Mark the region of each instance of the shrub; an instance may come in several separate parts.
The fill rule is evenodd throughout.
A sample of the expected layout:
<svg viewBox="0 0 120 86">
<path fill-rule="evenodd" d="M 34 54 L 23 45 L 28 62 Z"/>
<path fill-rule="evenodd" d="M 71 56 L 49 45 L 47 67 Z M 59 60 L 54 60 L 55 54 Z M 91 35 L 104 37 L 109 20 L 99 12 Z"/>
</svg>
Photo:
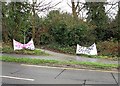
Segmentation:
<svg viewBox="0 0 120 86">
<path fill-rule="evenodd" d="M 50 32 L 51 34 L 54 38 L 56 42 L 62 45 L 66 45 L 67 44 L 68 34 L 69 30 L 67 29 L 66 24 L 65 24 L 63 22 L 59 23 L 58 25 L 56 25 L 50 29 Z"/>
<path fill-rule="evenodd" d="M 53 41 L 53 37 L 48 33 L 42 33 L 40 36 L 40 44 L 44 45 L 42 44 L 48 44 L 52 42 Z"/>
<path fill-rule="evenodd" d="M 117 41 L 113 42 L 115 41 L 110 40 L 108 41 L 98 42 L 97 44 L 98 54 L 100 55 L 113 56 L 118 56 L 118 47 L 120 50 L 120 46 L 119 46 Z"/>
<path fill-rule="evenodd" d="M 54 43 L 52 44 L 47 45 L 47 47 L 57 52 L 67 53 L 68 55 L 68 53 L 71 54 L 75 54 L 76 48 L 77 47 L 71 46 L 65 45 L 67 46 L 63 45 L 65 46 L 55 43 Z"/>
<path fill-rule="evenodd" d="M 77 24 L 79 25 L 75 25 L 75 27 L 69 32 L 68 41 L 68 42 L 70 46 L 73 45 L 71 46 L 75 45 L 76 47 L 76 44 L 85 45 L 89 45 L 93 43 L 95 39 L 95 37 L 91 34 L 91 30 L 87 28 L 89 27 L 84 24 L 83 25 L 81 24 Z"/>
<path fill-rule="evenodd" d="M 57 44 L 64 45 L 74 46 L 78 44 L 83 45 L 89 45 L 93 43 L 95 38 L 92 33 L 92 32 L 94 28 L 92 26 L 85 22 L 80 19 L 77 20 L 72 17 L 71 15 L 63 13 L 61 13 L 57 11 L 53 11 L 49 13 L 46 18 L 45 21 L 46 22 L 45 25 L 48 29 L 48 33 L 54 37 L 54 42 L 57 42 Z"/>
</svg>

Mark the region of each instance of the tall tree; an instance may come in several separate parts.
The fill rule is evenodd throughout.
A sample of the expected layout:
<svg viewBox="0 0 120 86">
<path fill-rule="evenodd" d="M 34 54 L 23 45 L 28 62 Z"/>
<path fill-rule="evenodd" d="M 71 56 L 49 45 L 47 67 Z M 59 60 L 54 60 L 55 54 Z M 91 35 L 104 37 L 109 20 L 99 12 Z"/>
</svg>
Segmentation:
<svg viewBox="0 0 120 86">
<path fill-rule="evenodd" d="M 104 4 L 106 3 L 103 2 L 86 2 L 86 7 L 88 11 L 87 14 L 87 21 L 94 25 L 96 27 L 95 32 L 96 36 L 98 40 L 103 40 L 105 35 L 105 31 L 107 24 L 107 18 L 108 18 L 105 12 L 105 8 Z"/>
<path fill-rule="evenodd" d="M 108 26 L 106 27 L 107 29 L 105 31 L 105 36 L 107 40 L 109 39 L 114 40 L 118 40 L 119 38 L 119 29 L 120 25 L 119 27 L 120 21 L 119 23 L 120 17 L 119 18 L 120 14 L 120 12 L 119 14 L 120 10 L 118 4 L 118 2 L 113 2 L 115 3 L 107 3 L 107 6 L 108 4 L 110 8 L 106 11 L 106 14 L 109 14 Z M 112 14 L 113 12 L 115 15 L 115 10 L 119 10 L 117 11 L 115 16 Z M 112 13 L 110 12 L 112 11 Z M 112 9 L 112 8 L 113 8 L 114 9 Z M 112 16 L 112 17 L 111 18 L 111 16 Z"/>
<path fill-rule="evenodd" d="M 78 4 L 79 4 L 78 2 L 76 6 L 74 0 L 71 0 L 72 6 L 72 14 L 74 18 L 77 18 L 78 17 L 77 12 Z"/>
<path fill-rule="evenodd" d="M 120 34 L 120 0 L 118 3 L 118 10 L 116 18 L 117 26 L 118 34 L 117 32 L 118 37 L 117 35 L 119 41 L 120 41 L 120 37 L 119 39 L 120 35 L 119 32 Z"/>
<path fill-rule="evenodd" d="M 35 6 L 37 2 L 37 0 L 32 0 L 32 37 L 34 40 L 35 36 L 35 13 L 36 15 L 35 10 Z"/>
<path fill-rule="evenodd" d="M 9 37 L 12 39 L 15 38 L 13 39 L 20 40 L 22 43 L 23 41 L 24 34 L 23 36 L 24 33 L 22 32 L 24 32 L 28 29 L 29 29 L 30 26 L 29 19 L 30 10 L 26 8 L 29 8 L 26 6 L 28 6 L 26 2 L 11 2 L 6 5 L 6 9 L 5 10 L 7 11 L 4 12 L 3 10 L 4 20 L 4 21 L 6 25 L 5 29 L 6 28 L 7 29 Z"/>
<path fill-rule="evenodd" d="M 83 3 L 79 1 L 76 2 L 75 0 L 71 0 L 71 5 L 67 3 L 72 9 L 72 16 L 76 19 L 78 19 L 78 17 L 82 19 L 83 15 L 81 15 L 83 10 L 85 7 L 84 3 Z"/>
<path fill-rule="evenodd" d="M 6 14 L 7 10 L 6 11 L 7 7 L 5 2 L 1 2 L 2 6 L 2 11 L 1 9 L 2 15 L 2 38 L 4 42 L 7 42 L 8 40 L 8 32 L 6 26 L 6 20 L 5 22 L 6 18 Z"/>
<path fill-rule="evenodd" d="M 2 2 L 0 2 L 0 42 L 2 39 Z"/>
<path fill-rule="evenodd" d="M 32 4 L 30 4 L 31 11 L 32 13 L 32 17 L 31 15 L 32 19 L 32 36 L 33 40 L 35 37 L 35 33 L 36 23 L 35 16 L 39 14 L 40 13 L 48 11 L 53 8 L 61 2 L 59 2 L 53 5 L 51 0 L 50 2 L 49 2 L 41 0 L 32 0 Z"/>
</svg>

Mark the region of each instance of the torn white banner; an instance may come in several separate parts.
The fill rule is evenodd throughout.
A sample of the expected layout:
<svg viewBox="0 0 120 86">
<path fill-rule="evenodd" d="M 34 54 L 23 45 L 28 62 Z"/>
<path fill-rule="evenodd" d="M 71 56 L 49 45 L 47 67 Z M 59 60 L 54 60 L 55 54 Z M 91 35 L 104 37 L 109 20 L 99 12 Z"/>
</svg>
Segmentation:
<svg viewBox="0 0 120 86">
<path fill-rule="evenodd" d="M 85 47 L 81 46 L 78 44 L 77 45 L 76 54 L 82 54 L 93 55 L 97 55 L 96 43 L 95 45 L 95 43 L 89 47 Z"/>
<path fill-rule="evenodd" d="M 33 41 L 33 39 L 30 40 L 27 44 L 23 44 L 19 42 L 18 42 L 13 39 L 13 44 L 14 50 L 20 50 L 25 48 L 26 49 L 34 50 L 35 48 Z"/>
<path fill-rule="evenodd" d="M 32 39 L 26 44 L 24 44 L 24 48 L 32 50 L 36 49 L 35 48 L 33 41 L 33 39 Z"/>
<path fill-rule="evenodd" d="M 19 50 L 23 49 L 23 44 L 19 42 L 18 42 L 13 39 L 13 44 L 14 50 Z"/>
</svg>

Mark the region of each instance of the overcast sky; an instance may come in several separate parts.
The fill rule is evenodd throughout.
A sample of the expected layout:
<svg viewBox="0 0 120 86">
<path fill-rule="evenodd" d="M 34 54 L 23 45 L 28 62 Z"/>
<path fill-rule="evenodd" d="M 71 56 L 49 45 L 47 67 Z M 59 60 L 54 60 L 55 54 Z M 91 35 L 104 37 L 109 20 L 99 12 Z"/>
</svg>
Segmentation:
<svg viewBox="0 0 120 86">
<path fill-rule="evenodd" d="M 48 3 L 48 2 L 52 2 L 53 5 L 59 2 L 62 2 L 59 4 L 54 8 L 59 9 L 62 12 L 63 11 L 64 12 L 72 13 L 72 10 L 71 7 L 69 5 L 71 5 L 71 0 L 37 0 L 39 3 L 41 1 Z M 114 18 L 114 16 L 117 14 L 117 10 L 118 10 L 117 7 L 113 10 L 112 9 L 110 10 L 109 16 L 112 16 Z M 107 2 L 114 3 L 118 2 L 119 0 L 107 0 Z M 46 15 L 48 12 L 39 14 L 40 17 L 42 15 L 43 16 L 43 15 Z M 76 1 L 85 2 L 85 0 L 74 0 L 76 2 Z M 106 6 L 106 12 L 111 6 Z M 20 0 L 13 0 L 13 1 L 20 1 Z M 32 0 L 27 0 L 31 2 Z M 84 12 L 84 17 L 86 13 Z M 98 1 L 102 1 L 102 0 L 98 0 Z M 3 0 L 4 2 L 5 0 Z M 9 1 L 9 0 L 6 1 Z M 113 8 L 114 8 L 114 5 Z M 68 4 L 70 4 L 68 5 Z M 11 0 L 10 0 L 11 1 Z"/>
<path fill-rule="evenodd" d="M 58 3 L 58 2 L 61 2 L 60 4 L 55 7 L 56 9 L 59 9 L 59 10 L 64 12 L 72 13 L 72 10 L 71 7 L 69 5 L 71 5 L 71 0 L 45 0 L 45 2 L 49 2 L 52 1 L 53 4 Z M 119 9 L 115 8 L 116 10 L 113 10 L 111 9 L 109 16 L 112 16 L 114 18 L 114 16 L 117 14 L 117 11 Z M 118 2 L 118 0 L 107 0 L 107 2 L 114 3 Z M 111 6 L 106 6 L 106 10 L 108 10 Z M 80 2 L 85 2 L 85 0 L 79 0 Z M 84 17 L 86 13 L 84 12 Z M 43 14 L 40 14 L 40 15 L 43 15 Z M 37 0 L 40 1 L 40 0 Z M 77 1 L 77 0 L 74 0 Z M 46 15 L 47 13 L 45 14 Z M 69 5 L 68 4 L 69 4 Z"/>
<path fill-rule="evenodd" d="M 57 6 L 55 7 L 60 8 L 61 8 L 62 12 L 63 11 L 71 12 L 70 5 L 69 7 L 67 3 L 71 4 L 71 0 L 51 0 L 56 3 L 60 1 L 63 1 Z M 117 0 L 107 0 L 107 2 L 109 2 L 114 3 L 119 1 Z M 85 0 L 79 0 L 81 2 L 85 2 Z M 74 0 L 76 1 L 78 0 L 76 0 Z M 48 0 L 48 1 L 49 1 L 50 0 Z M 109 7 L 108 6 L 108 8 L 109 8 Z"/>
</svg>

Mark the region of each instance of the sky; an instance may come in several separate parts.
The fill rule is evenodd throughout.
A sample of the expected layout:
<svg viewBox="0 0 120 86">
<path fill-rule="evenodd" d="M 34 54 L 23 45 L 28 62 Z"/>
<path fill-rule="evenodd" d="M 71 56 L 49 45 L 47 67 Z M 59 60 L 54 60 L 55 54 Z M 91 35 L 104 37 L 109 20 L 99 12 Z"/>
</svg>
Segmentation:
<svg viewBox="0 0 120 86">
<path fill-rule="evenodd" d="M 68 13 L 72 13 L 72 10 L 71 7 L 69 5 L 71 5 L 71 0 L 37 0 L 39 3 L 40 1 L 44 1 L 45 3 L 52 2 L 53 5 L 55 5 L 56 3 L 61 2 L 60 4 L 58 4 L 55 8 L 56 10 L 59 9 L 60 10 L 60 12 L 68 12 Z M 108 15 L 109 17 L 113 17 L 114 19 L 115 15 L 116 15 L 118 10 L 116 7 L 115 10 L 113 10 L 111 9 L 109 15 Z M 107 2 L 109 2 L 109 3 L 115 3 L 118 2 L 119 0 L 107 0 Z M 48 12 L 43 13 L 39 14 L 39 16 L 44 16 L 47 15 Z M 75 2 L 80 1 L 80 2 L 85 2 L 85 0 L 74 0 Z M 106 12 L 111 6 L 106 6 Z M 85 15 L 86 14 L 86 11 L 84 11 L 84 13 L 83 13 L 83 17 L 85 17 L 86 15 Z M 20 1 L 20 0 L 13 0 L 13 1 Z M 21 0 L 21 1 L 27 1 L 27 0 Z M 29 1 L 31 2 L 32 0 L 28 0 Z M 2 1 L 6 1 L 6 0 L 2 0 Z M 93 1 L 93 0 L 89 0 L 89 1 Z M 103 1 L 103 0 L 99 0 L 99 1 Z M 10 0 L 7 0 L 7 1 L 10 1 Z M 68 4 L 70 4 L 68 5 Z M 72 0 L 73 1 L 73 0 Z M 95 1 L 95 0 L 94 0 Z M 114 8 L 114 7 L 113 7 Z"/>
<path fill-rule="evenodd" d="M 71 0 L 53 0 L 53 2 L 56 2 L 54 3 L 61 1 L 63 1 L 57 6 L 55 7 L 60 8 L 61 8 L 62 12 L 63 11 L 71 12 L 70 7 L 70 6 L 69 7 L 67 3 L 71 4 L 69 3 L 71 3 Z M 107 0 L 107 2 L 109 2 L 114 3 L 119 1 L 117 0 Z M 85 2 L 85 0 L 79 0 L 81 2 Z M 78 0 L 76 0 L 74 0 L 76 1 Z M 48 0 L 48 1 L 49 1 L 50 0 Z M 108 8 L 109 8 L 109 7 L 108 6 Z"/>
<path fill-rule="evenodd" d="M 61 12 L 68 12 L 68 13 L 72 13 L 72 10 L 71 7 L 69 5 L 71 5 L 71 0 L 45 0 L 45 2 L 49 2 L 52 1 L 53 4 L 59 3 L 58 2 L 62 2 L 54 8 L 59 9 Z M 115 18 L 115 16 L 117 14 L 117 10 L 119 9 L 115 8 L 116 10 L 113 10 L 111 9 L 110 13 L 109 14 L 108 16 L 113 18 Z M 107 2 L 109 2 L 109 3 L 115 3 L 118 2 L 118 0 L 107 0 Z M 40 16 L 46 15 L 47 14 L 47 12 L 46 13 L 39 14 Z M 106 6 L 106 12 L 111 6 Z M 79 0 L 80 2 L 85 2 L 85 0 Z M 86 15 L 85 16 L 86 12 L 83 13 L 83 17 L 85 17 Z M 77 1 L 77 0 L 74 0 Z M 70 4 L 68 5 L 68 4 Z M 38 0 L 39 1 L 39 0 Z"/>
</svg>

